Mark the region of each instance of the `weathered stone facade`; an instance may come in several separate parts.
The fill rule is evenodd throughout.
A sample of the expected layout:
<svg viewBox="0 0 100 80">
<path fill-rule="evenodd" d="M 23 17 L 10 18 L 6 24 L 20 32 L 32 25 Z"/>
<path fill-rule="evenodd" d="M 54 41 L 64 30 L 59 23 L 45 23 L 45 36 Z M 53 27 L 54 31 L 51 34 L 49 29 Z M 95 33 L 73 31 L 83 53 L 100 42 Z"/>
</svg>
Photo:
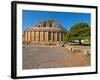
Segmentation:
<svg viewBox="0 0 100 80">
<path fill-rule="evenodd" d="M 64 40 L 64 33 L 65 29 L 59 24 L 58 25 L 57 21 L 52 20 L 48 19 L 48 20 L 41 21 L 37 24 L 33 26 L 32 27 L 25 30 L 23 34 L 23 43 L 47 43 L 45 44 L 53 43 L 57 43 L 65 41 Z"/>
</svg>

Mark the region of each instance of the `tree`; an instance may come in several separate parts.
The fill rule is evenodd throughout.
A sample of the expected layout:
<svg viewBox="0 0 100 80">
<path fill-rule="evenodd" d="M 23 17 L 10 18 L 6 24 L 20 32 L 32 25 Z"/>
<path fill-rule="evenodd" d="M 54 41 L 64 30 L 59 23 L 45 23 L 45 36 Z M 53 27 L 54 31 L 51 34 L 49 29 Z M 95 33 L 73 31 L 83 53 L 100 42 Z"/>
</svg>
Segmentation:
<svg viewBox="0 0 100 80">
<path fill-rule="evenodd" d="M 67 37 L 68 32 L 67 29 L 64 33 L 64 41 L 67 41 L 68 40 Z"/>
<path fill-rule="evenodd" d="M 79 40 L 79 44 L 82 44 L 81 40 L 88 39 L 90 40 L 90 34 L 91 36 L 90 31 L 90 26 L 86 23 L 85 23 L 82 22 L 78 23 L 72 26 L 69 32 L 67 37 L 69 41 L 70 40 Z"/>
</svg>

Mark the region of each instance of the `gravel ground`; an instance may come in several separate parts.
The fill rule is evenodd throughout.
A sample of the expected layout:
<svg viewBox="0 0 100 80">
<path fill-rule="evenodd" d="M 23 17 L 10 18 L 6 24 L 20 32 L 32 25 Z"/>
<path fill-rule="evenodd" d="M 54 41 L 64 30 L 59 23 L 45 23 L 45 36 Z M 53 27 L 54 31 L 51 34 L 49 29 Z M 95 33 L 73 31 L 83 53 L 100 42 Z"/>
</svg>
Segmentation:
<svg viewBox="0 0 100 80">
<path fill-rule="evenodd" d="M 90 47 L 86 47 L 82 46 L 84 47 L 80 46 L 76 46 L 81 49 L 81 50 L 81 52 L 73 53 L 70 51 L 69 51 L 64 47 L 57 47 L 53 46 L 55 47 L 41 46 L 31 45 L 29 46 L 24 46 L 23 49 L 23 69 L 32 69 L 47 68 L 54 68 L 67 67 L 71 67 L 82 66 L 86 66 L 90 65 L 90 58 L 83 55 L 83 51 L 82 50 L 89 49 L 88 48 Z"/>
</svg>

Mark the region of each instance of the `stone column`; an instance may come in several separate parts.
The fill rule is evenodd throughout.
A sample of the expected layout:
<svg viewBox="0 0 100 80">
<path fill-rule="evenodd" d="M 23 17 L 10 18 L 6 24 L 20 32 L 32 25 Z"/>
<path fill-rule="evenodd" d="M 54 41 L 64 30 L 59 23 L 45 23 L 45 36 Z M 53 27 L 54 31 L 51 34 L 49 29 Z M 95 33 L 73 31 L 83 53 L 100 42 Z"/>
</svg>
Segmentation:
<svg viewBox="0 0 100 80">
<path fill-rule="evenodd" d="M 39 39 L 39 31 L 36 31 L 36 40 L 38 43 Z"/>
<path fill-rule="evenodd" d="M 35 30 L 33 35 L 35 36 L 33 37 L 35 42 L 36 38 L 36 35 Z"/>
<path fill-rule="evenodd" d="M 49 41 L 49 32 L 47 32 L 47 41 Z"/>
<path fill-rule="evenodd" d="M 57 32 L 55 32 L 55 41 L 57 41 Z"/>
<path fill-rule="evenodd" d="M 40 41 L 42 41 L 42 32 L 40 30 Z"/>
<path fill-rule="evenodd" d="M 61 41 L 61 32 L 59 32 L 59 41 Z"/>
<path fill-rule="evenodd" d="M 42 43 L 44 36 L 43 35 L 43 31 L 41 31 L 40 34 L 40 40 Z"/>
<path fill-rule="evenodd" d="M 57 41 L 59 41 L 59 32 L 57 32 Z"/>
<path fill-rule="evenodd" d="M 44 41 L 46 41 L 46 32 L 44 32 Z"/>
<path fill-rule="evenodd" d="M 30 31 L 30 42 L 32 42 L 32 31 Z"/>
<path fill-rule="evenodd" d="M 28 31 L 28 43 L 30 40 L 30 31 Z"/>
<path fill-rule="evenodd" d="M 48 32 L 46 30 L 45 35 L 45 41 L 48 41 Z"/>
<path fill-rule="evenodd" d="M 38 41 L 40 41 L 40 30 L 38 34 L 39 36 L 38 37 Z"/>
<path fill-rule="evenodd" d="M 53 39 L 55 42 L 56 38 L 56 34 L 57 33 L 53 32 Z"/>
<path fill-rule="evenodd" d="M 51 32 L 48 32 L 48 41 L 51 40 Z"/>
<path fill-rule="evenodd" d="M 51 34 L 51 41 L 54 41 L 54 35 L 52 31 Z"/>
<path fill-rule="evenodd" d="M 35 34 L 36 32 L 35 37 L 35 41 L 37 41 L 37 38 L 38 34 L 36 30 Z"/>
<path fill-rule="evenodd" d="M 36 32 L 32 31 L 31 35 L 32 39 L 32 41 L 35 41 L 35 34 L 34 33 Z"/>
<path fill-rule="evenodd" d="M 43 33 L 43 41 L 45 41 L 45 30 Z"/>
<path fill-rule="evenodd" d="M 49 41 L 49 32 L 47 32 L 47 41 Z"/>
</svg>

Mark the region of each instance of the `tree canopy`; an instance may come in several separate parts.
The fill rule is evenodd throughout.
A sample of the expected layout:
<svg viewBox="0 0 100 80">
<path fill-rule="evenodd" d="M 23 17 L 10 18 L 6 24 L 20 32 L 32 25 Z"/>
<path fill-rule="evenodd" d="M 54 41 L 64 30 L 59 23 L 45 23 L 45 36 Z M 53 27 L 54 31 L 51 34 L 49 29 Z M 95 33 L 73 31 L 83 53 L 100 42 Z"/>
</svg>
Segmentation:
<svg viewBox="0 0 100 80">
<path fill-rule="evenodd" d="M 90 34 L 91 36 L 90 27 L 87 23 L 79 22 L 81 23 L 76 23 L 76 24 L 72 26 L 67 35 L 67 39 L 70 40 L 79 40 L 80 45 L 81 44 L 81 40 L 87 39 L 90 40 Z"/>
</svg>

